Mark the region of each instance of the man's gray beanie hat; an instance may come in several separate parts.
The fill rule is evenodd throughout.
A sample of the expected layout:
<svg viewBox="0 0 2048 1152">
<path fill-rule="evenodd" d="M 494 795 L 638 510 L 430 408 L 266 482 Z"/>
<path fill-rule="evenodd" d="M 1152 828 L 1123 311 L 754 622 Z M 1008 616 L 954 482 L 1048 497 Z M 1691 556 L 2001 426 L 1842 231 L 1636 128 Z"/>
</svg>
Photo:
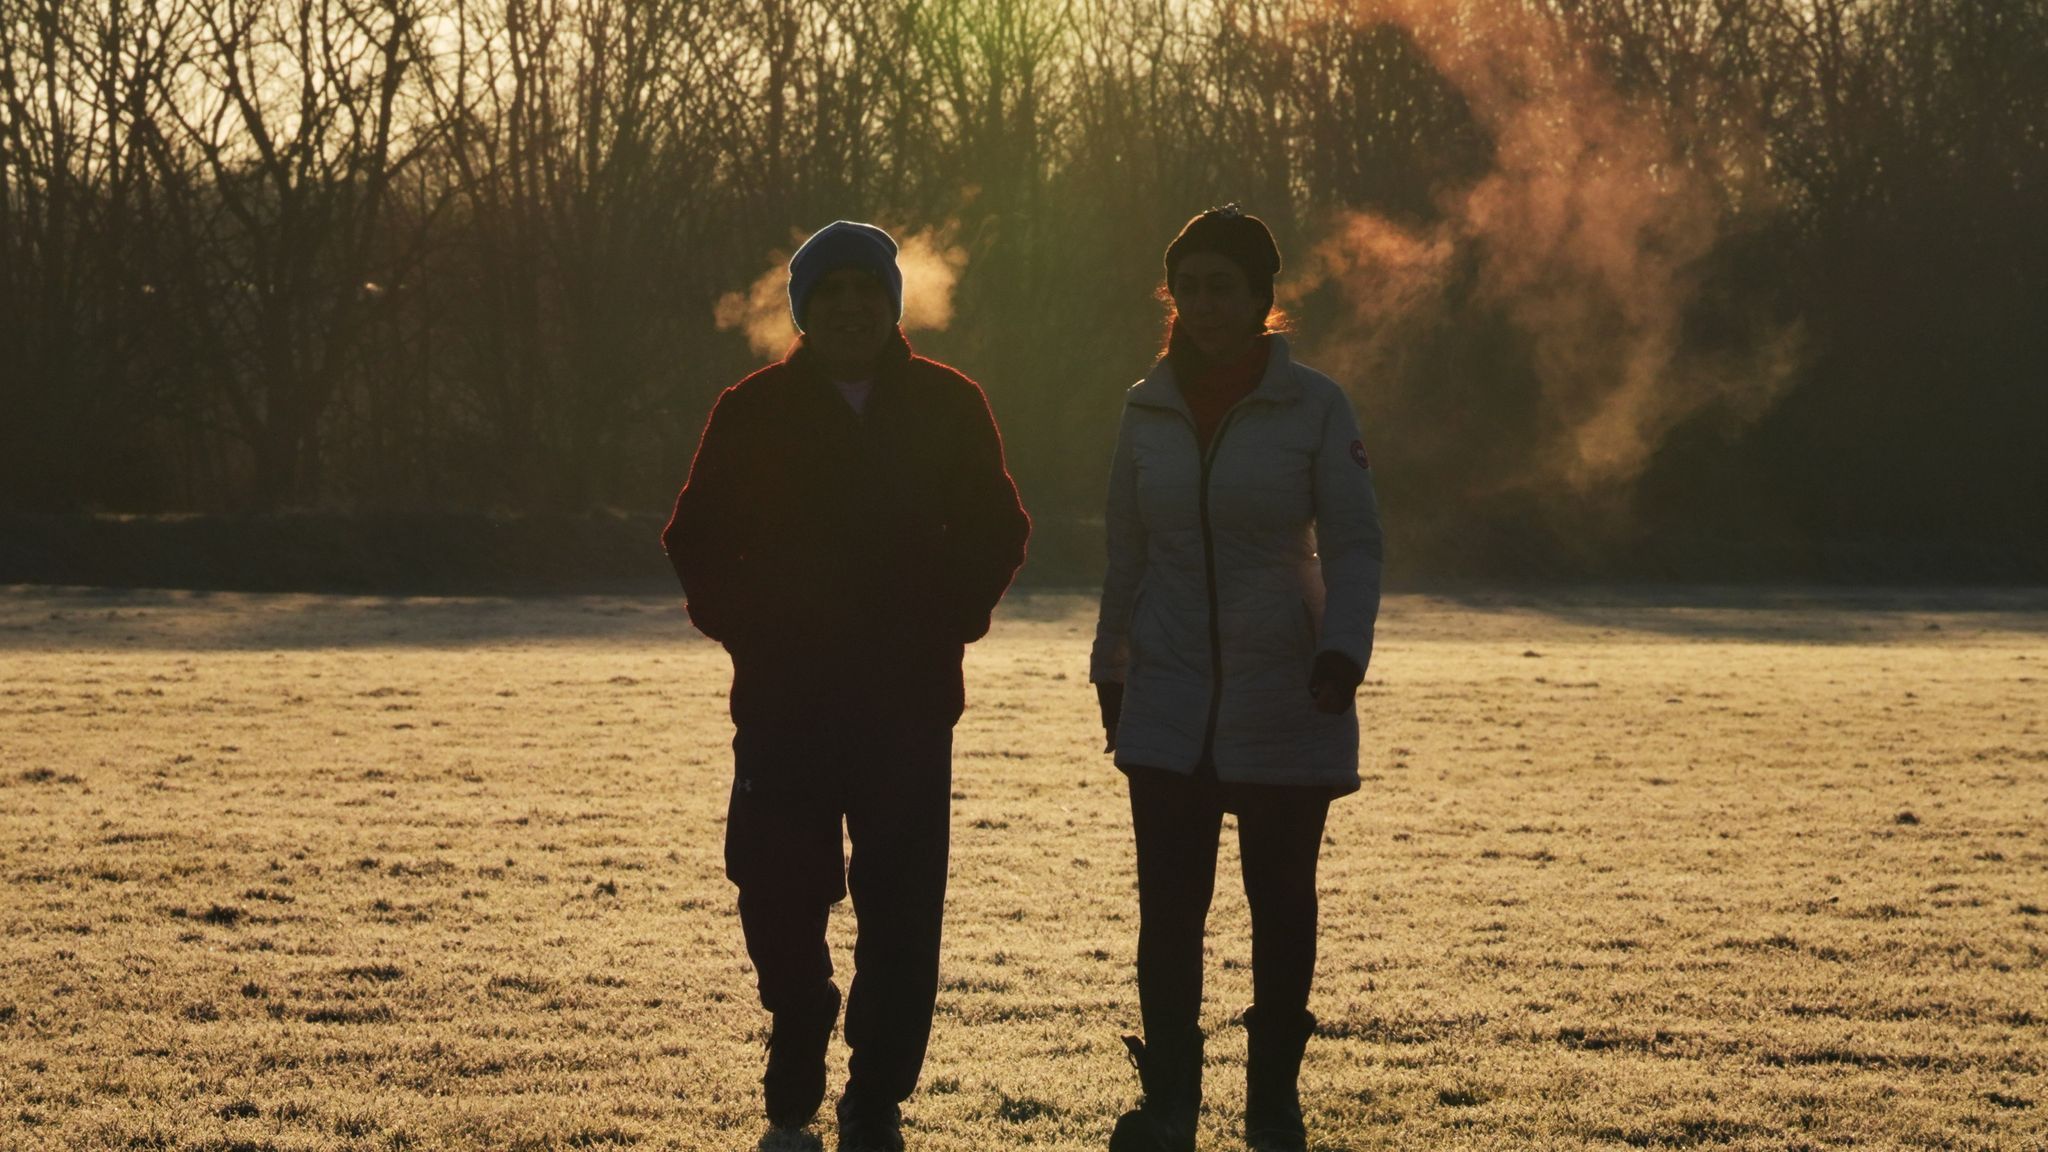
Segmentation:
<svg viewBox="0 0 2048 1152">
<path fill-rule="evenodd" d="M 789 263 L 789 298 L 792 316 L 800 332 L 803 327 L 803 316 L 810 293 L 824 275 L 843 268 L 855 268 L 871 273 L 888 289 L 896 317 L 900 321 L 903 310 L 902 274 L 896 263 L 898 245 L 887 232 L 870 224 L 838 220 L 817 231 L 796 252 Z"/>
</svg>

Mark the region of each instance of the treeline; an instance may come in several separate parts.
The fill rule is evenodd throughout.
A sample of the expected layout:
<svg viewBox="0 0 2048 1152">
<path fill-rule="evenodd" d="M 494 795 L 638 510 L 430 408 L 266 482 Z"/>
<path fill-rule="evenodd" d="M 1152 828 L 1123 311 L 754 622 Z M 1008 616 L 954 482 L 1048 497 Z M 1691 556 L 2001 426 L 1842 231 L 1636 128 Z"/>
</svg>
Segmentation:
<svg viewBox="0 0 2048 1152">
<path fill-rule="evenodd" d="M 654 511 L 673 495 L 712 397 L 760 360 L 741 330 L 718 327 L 720 297 L 747 290 L 802 233 L 840 216 L 945 232 L 964 253 L 950 327 L 912 338 L 985 382 L 1033 511 L 1057 519 L 1096 511 L 1122 387 L 1144 371 L 1160 337 L 1159 251 L 1186 215 L 1238 199 L 1281 233 L 1299 345 L 1355 389 L 1404 562 L 1511 574 L 1530 553 L 1617 556 L 1665 535 L 1781 554 L 1808 539 L 1953 552 L 1958 574 L 1989 570 L 2048 536 L 2048 4 L 2040 0 L 413 0 L 0 0 L 0 511 Z"/>
</svg>

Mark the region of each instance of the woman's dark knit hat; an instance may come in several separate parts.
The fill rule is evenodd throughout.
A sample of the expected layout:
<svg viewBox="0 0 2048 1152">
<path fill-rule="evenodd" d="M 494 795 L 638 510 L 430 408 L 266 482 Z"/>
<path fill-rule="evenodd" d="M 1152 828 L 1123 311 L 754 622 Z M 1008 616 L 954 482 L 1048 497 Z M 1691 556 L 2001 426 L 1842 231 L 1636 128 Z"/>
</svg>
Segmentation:
<svg viewBox="0 0 2048 1152">
<path fill-rule="evenodd" d="M 888 291 L 899 322 L 903 312 L 903 287 L 901 271 L 896 261 L 899 246 L 885 230 L 866 223 L 838 220 L 815 232 L 796 252 L 789 263 L 789 298 L 793 320 L 801 332 L 810 293 L 827 273 L 844 268 L 856 268 L 876 277 Z"/>
<path fill-rule="evenodd" d="M 1281 269 L 1280 254 L 1270 231 L 1258 217 L 1247 214 L 1234 202 L 1205 211 L 1191 218 L 1167 248 L 1164 263 L 1169 288 L 1178 265 L 1185 256 L 1199 252 L 1214 252 L 1231 260 L 1243 270 L 1248 285 L 1255 294 L 1271 297 L 1273 281 Z"/>
</svg>

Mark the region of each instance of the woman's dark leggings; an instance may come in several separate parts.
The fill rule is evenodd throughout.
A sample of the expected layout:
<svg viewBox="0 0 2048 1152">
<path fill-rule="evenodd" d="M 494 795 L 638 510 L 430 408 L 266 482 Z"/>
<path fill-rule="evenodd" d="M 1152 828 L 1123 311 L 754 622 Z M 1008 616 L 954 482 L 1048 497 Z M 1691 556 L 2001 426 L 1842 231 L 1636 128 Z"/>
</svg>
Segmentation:
<svg viewBox="0 0 2048 1152">
<path fill-rule="evenodd" d="M 1137 962 L 1142 1018 L 1147 1035 L 1163 1035 L 1199 1024 L 1202 993 L 1204 929 L 1213 891 L 1225 789 L 1229 789 L 1230 808 L 1237 813 L 1243 877 L 1252 921 L 1252 956 L 1255 1002 L 1269 1018 L 1290 1018 L 1306 1009 L 1314 971 L 1317 928 L 1316 868 L 1330 797 L 1322 789 L 1275 786 L 1234 786 L 1156 769 L 1135 768 L 1128 771 L 1137 850 L 1141 920 Z"/>
</svg>

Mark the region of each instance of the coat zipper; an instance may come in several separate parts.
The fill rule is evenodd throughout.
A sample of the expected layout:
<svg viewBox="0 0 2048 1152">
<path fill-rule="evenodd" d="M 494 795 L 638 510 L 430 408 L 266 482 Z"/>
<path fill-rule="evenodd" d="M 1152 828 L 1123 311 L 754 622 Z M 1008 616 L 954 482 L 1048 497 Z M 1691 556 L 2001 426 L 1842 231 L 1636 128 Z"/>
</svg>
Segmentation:
<svg viewBox="0 0 2048 1152">
<path fill-rule="evenodd" d="M 1213 758 L 1214 742 L 1219 721 L 1223 684 L 1223 665 L 1213 532 L 1209 507 L 1209 491 L 1214 460 L 1226 433 L 1238 410 L 1234 405 L 1220 423 L 1202 460 L 1199 494 L 1199 516 L 1203 542 L 1208 610 L 1212 673 L 1212 692 L 1201 753 L 1195 769 Z"/>
</svg>

